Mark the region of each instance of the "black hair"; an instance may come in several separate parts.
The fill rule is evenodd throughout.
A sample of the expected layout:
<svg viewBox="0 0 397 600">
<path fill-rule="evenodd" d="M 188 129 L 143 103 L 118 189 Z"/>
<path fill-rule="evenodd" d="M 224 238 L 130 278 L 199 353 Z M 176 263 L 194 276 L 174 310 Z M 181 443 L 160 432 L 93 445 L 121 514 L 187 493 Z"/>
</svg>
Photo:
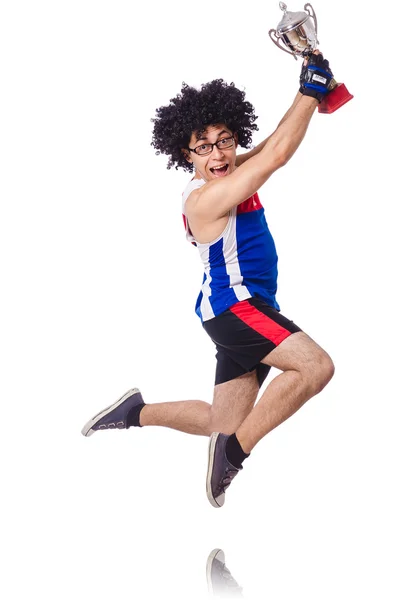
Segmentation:
<svg viewBox="0 0 397 600">
<path fill-rule="evenodd" d="M 156 109 L 156 117 L 151 120 L 154 124 L 152 141 L 151 145 L 156 149 L 156 154 L 164 154 L 169 155 L 167 168 L 180 167 L 192 173 L 193 165 L 187 161 L 182 150 L 188 148 L 191 136 L 194 132 L 198 138 L 211 125 L 225 124 L 233 134 L 237 134 L 239 145 L 245 148 L 250 147 L 252 140 L 252 131 L 258 130 L 255 120 L 257 119 L 252 104 L 245 100 L 245 92 L 235 87 L 234 83 L 227 84 L 223 79 L 216 79 L 208 83 L 203 84 L 199 90 L 183 82 L 181 92 L 171 99 L 169 105 Z"/>
</svg>

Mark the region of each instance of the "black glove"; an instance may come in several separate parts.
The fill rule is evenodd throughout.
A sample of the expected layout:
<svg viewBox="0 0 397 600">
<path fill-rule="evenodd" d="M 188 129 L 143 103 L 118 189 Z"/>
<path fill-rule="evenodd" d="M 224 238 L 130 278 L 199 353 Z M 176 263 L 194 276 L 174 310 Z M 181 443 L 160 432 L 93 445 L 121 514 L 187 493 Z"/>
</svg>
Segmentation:
<svg viewBox="0 0 397 600">
<path fill-rule="evenodd" d="M 330 84 L 333 79 L 333 74 L 329 66 L 328 60 L 324 59 L 322 54 L 309 54 L 307 65 L 303 64 L 300 77 L 300 87 L 299 91 L 304 95 L 310 96 L 316 98 L 320 103 L 325 95 L 330 92 L 333 86 L 330 87 Z"/>
</svg>

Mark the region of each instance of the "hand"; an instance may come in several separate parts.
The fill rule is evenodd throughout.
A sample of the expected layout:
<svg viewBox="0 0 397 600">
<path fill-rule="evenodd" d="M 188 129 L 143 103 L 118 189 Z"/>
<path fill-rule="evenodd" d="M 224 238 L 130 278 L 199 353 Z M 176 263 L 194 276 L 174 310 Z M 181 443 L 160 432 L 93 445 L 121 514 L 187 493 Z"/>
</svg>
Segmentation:
<svg viewBox="0 0 397 600">
<path fill-rule="evenodd" d="M 304 95 L 310 96 L 316 98 L 320 103 L 325 95 L 329 93 L 333 87 L 331 83 L 333 79 L 333 74 L 329 66 L 329 63 L 317 49 L 316 51 L 305 58 L 302 68 L 300 78 L 300 87 L 299 91 Z"/>
</svg>

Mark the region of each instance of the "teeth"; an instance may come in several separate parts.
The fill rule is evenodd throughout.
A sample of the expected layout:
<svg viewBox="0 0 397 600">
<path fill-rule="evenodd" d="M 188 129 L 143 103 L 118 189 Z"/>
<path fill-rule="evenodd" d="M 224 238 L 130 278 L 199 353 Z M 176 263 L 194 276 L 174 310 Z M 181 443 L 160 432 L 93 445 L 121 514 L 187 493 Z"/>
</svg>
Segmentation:
<svg viewBox="0 0 397 600">
<path fill-rule="evenodd" d="M 225 167 L 226 166 L 228 165 L 222 165 L 220 166 L 213 167 L 213 170 L 217 170 Z"/>
</svg>

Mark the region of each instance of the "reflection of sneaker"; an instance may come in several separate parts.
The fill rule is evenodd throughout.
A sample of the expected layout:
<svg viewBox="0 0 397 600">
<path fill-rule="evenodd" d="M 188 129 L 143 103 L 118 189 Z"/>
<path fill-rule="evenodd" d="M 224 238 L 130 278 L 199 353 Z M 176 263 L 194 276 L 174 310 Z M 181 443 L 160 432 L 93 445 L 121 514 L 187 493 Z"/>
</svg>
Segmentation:
<svg viewBox="0 0 397 600">
<path fill-rule="evenodd" d="M 99 413 L 86 423 L 81 432 L 84 436 L 91 436 L 95 431 L 109 429 L 125 429 L 126 427 L 127 416 L 131 409 L 139 404 L 144 404 L 143 400 L 139 390 L 134 388 L 125 393 L 120 399 L 110 406 Z"/>
<path fill-rule="evenodd" d="M 243 598 L 242 589 L 237 583 L 225 565 L 225 557 L 224 552 L 220 549 L 214 549 L 210 554 L 207 560 L 207 565 L 206 570 L 208 590 L 209 594 L 214 597 L 233 598 Z"/>
<path fill-rule="evenodd" d="M 207 490 L 207 496 L 212 506 L 217 507 L 223 506 L 225 498 L 225 491 L 229 486 L 232 480 L 237 474 L 239 470 L 230 463 L 227 459 L 225 449 L 227 440 L 229 436 L 221 433 L 212 433 L 209 444 L 209 457 L 206 488 Z"/>
</svg>

